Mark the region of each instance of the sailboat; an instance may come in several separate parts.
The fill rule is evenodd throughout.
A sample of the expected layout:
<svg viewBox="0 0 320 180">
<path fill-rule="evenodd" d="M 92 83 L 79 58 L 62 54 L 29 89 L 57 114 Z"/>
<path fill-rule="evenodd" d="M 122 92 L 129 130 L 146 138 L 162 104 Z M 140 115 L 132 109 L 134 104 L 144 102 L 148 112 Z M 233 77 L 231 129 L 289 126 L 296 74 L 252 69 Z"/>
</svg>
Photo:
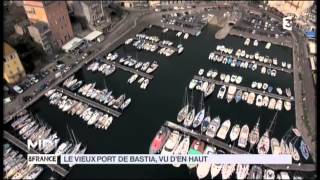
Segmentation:
<svg viewBox="0 0 320 180">
<path fill-rule="evenodd" d="M 267 154 L 269 150 L 270 146 L 269 132 L 276 119 L 277 115 L 278 112 L 277 111 L 271 123 L 270 124 L 269 128 L 268 128 L 261 138 L 258 144 L 258 147 L 257 147 L 259 155 L 260 154 Z"/>
<path fill-rule="evenodd" d="M 204 119 L 201 124 L 201 133 L 205 133 L 207 130 L 211 121 L 210 113 L 210 109 L 208 106 L 208 109 L 206 113 L 206 115 Z"/>
<path fill-rule="evenodd" d="M 257 142 L 258 144 L 259 138 L 259 127 L 260 117 L 259 117 L 257 122 L 252 131 L 250 132 L 249 136 L 250 150 Z"/>
<path fill-rule="evenodd" d="M 187 88 L 185 88 L 184 103 L 183 101 L 184 106 L 182 108 L 179 112 L 177 117 L 177 121 L 180 123 L 187 117 L 189 109 L 188 96 L 187 92 Z"/>
<path fill-rule="evenodd" d="M 189 136 L 185 136 L 183 139 L 174 151 L 173 154 L 174 155 L 187 155 L 189 149 L 190 143 L 190 138 Z M 180 167 L 181 164 L 177 163 L 178 164 L 173 164 L 174 167 Z"/>
<path fill-rule="evenodd" d="M 188 127 L 191 126 L 192 123 L 194 119 L 195 115 L 195 108 L 193 108 L 193 94 L 191 94 L 190 110 L 185 119 L 184 120 L 184 126 Z"/>
<path fill-rule="evenodd" d="M 193 127 L 196 128 L 201 124 L 204 118 L 205 114 L 205 108 L 203 106 L 203 92 L 202 94 L 199 105 L 199 111 L 196 115 L 193 122 Z"/>
</svg>

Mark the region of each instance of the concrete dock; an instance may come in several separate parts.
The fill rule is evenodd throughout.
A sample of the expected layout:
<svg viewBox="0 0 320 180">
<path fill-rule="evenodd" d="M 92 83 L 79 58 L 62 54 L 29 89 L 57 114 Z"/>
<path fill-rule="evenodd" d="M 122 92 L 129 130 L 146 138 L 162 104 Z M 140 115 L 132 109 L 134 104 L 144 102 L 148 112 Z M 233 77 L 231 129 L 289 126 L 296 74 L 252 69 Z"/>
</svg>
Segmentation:
<svg viewBox="0 0 320 180">
<path fill-rule="evenodd" d="M 179 125 L 169 121 L 164 122 L 164 126 L 168 127 L 171 129 L 176 130 L 180 132 L 190 136 L 194 138 L 196 138 L 220 148 L 221 148 L 233 154 L 248 154 L 248 152 L 235 146 L 230 146 L 226 143 L 220 140 L 208 137 L 208 136 L 200 134 L 198 132 L 191 130 Z M 293 163 L 288 165 L 282 165 L 266 164 L 262 165 L 275 170 L 298 171 L 312 172 L 316 170 L 316 168 L 314 164 L 297 164 Z"/>
<path fill-rule="evenodd" d="M 225 57 L 225 56 L 230 57 L 241 60 L 242 61 L 246 61 L 250 63 L 254 61 L 258 66 L 269 68 L 276 69 L 278 71 L 280 71 L 288 73 L 293 73 L 293 70 L 291 69 L 281 67 L 273 65 L 274 64 L 270 64 L 264 63 L 254 59 L 247 59 L 242 57 L 238 57 L 234 55 L 226 54 L 219 51 L 212 51 L 216 54 L 218 54 Z"/>
<path fill-rule="evenodd" d="M 33 149 L 29 149 L 31 150 L 29 151 L 26 144 L 14 136 L 10 133 L 8 131 L 4 130 L 3 135 L 4 139 L 5 139 L 27 153 L 28 154 L 42 154 Z M 66 177 L 69 172 L 61 166 L 57 164 L 46 164 L 51 170 L 56 172 L 63 177 Z"/>
<path fill-rule="evenodd" d="M 64 89 L 60 87 L 56 87 L 56 90 L 67 95 L 76 100 L 80 101 L 89 105 L 90 106 L 95 108 L 112 115 L 116 117 L 120 117 L 122 113 L 106 106 L 93 101 L 85 97 L 72 92 L 68 90 Z"/>
<path fill-rule="evenodd" d="M 294 97 L 292 100 L 290 97 L 283 96 L 276 94 L 270 93 L 266 91 L 263 91 L 255 89 L 249 87 L 245 87 L 237 84 L 231 83 L 226 83 L 223 81 L 213 79 L 204 77 L 202 76 L 194 75 L 193 79 L 204 81 L 206 81 L 219 85 L 225 85 L 227 86 L 232 85 L 237 87 L 237 89 L 240 89 L 244 91 L 250 92 L 254 92 L 254 93 L 266 96 L 266 95 L 272 98 L 281 99 L 281 100 L 290 101 L 294 101 Z"/>
<path fill-rule="evenodd" d="M 131 67 L 125 66 L 117 62 L 113 61 L 105 60 L 104 62 L 107 64 L 114 65 L 118 68 L 123 69 L 121 70 L 127 71 L 129 72 L 138 74 L 140 76 L 151 80 L 152 78 L 153 80 L 153 75 L 149 74 L 133 68 Z"/>
</svg>

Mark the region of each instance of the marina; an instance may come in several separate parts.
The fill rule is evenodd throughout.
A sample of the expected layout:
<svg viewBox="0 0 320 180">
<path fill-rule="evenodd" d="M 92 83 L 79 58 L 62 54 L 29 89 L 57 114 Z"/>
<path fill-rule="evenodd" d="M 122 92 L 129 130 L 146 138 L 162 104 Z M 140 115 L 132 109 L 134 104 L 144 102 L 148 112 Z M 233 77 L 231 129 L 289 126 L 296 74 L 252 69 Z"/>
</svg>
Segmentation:
<svg viewBox="0 0 320 180">
<path fill-rule="evenodd" d="M 172 49 L 176 52 L 178 51 L 178 48 L 171 45 L 172 46 L 164 44 L 159 42 L 155 42 L 150 40 L 145 39 L 143 40 L 149 43 L 154 44 L 158 46 L 163 48 L 167 48 Z M 134 37 L 132 38 L 137 41 L 138 40 L 142 40 L 140 38 Z"/>
<path fill-rule="evenodd" d="M 216 29 L 208 25 L 199 36 L 192 38 L 192 41 L 184 41 L 183 45 L 185 49 L 184 53 L 178 56 L 164 57 L 156 53 L 151 53 L 143 51 L 138 52 L 139 60 L 143 61 L 156 59 L 162 68 L 157 71 L 157 82 L 152 83 L 145 93 L 141 93 L 137 88 L 128 88 L 127 79 L 134 73 L 127 70 L 117 72 L 111 76 L 106 77 L 100 73 L 93 73 L 86 71 L 86 66 L 76 73 L 77 77 L 82 80 L 84 84 L 95 82 L 98 89 L 104 89 L 104 80 L 116 92 L 122 92 L 135 99 L 135 108 L 130 108 L 117 119 L 119 121 L 109 128 L 107 133 L 92 130 L 81 123 L 77 123 L 78 117 L 69 116 L 48 105 L 47 99 L 43 98 L 34 104 L 30 109 L 44 119 L 51 125 L 57 128 L 69 124 L 82 141 L 88 146 L 88 153 L 148 153 L 150 143 L 154 137 L 155 133 L 168 117 L 175 117 L 178 109 L 180 110 L 182 95 L 186 85 L 194 75 L 195 70 L 205 67 L 213 67 L 212 63 L 208 62 L 207 57 L 208 53 L 215 47 L 218 42 L 207 37 L 212 37 Z M 173 177 L 196 178 L 196 173 L 186 173 L 186 171 L 170 166 L 156 167 L 151 165 L 143 168 L 125 167 L 120 167 L 97 168 L 90 170 L 91 174 L 89 175 L 85 167 L 80 167 L 74 168 L 69 178 L 85 178 L 100 177 L 96 174 L 103 173 L 108 173 L 112 177 L 126 177 L 129 175 L 150 178 L 156 174 L 160 177 Z M 266 109 L 258 109 L 254 106 L 244 106 L 241 102 L 229 104 L 225 102 L 219 101 L 214 98 L 209 98 L 203 103 L 208 104 L 212 104 L 214 111 L 212 110 L 215 116 L 211 116 L 212 120 L 218 114 L 221 118 L 221 125 L 227 118 L 231 119 L 231 129 L 234 124 L 234 119 L 237 119 L 237 123 L 241 125 L 248 124 L 250 130 L 256 122 L 258 116 L 262 116 L 267 119 L 270 118 L 270 110 Z M 294 109 L 290 112 L 280 111 L 279 116 L 282 120 L 278 122 L 274 136 L 279 139 L 293 122 L 294 118 Z M 235 69 L 231 69 L 218 64 L 213 66 L 220 72 L 225 72 L 231 74 L 238 74 L 244 77 L 245 82 L 241 83 L 243 87 L 248 86 L 247 81 L 258 80 L 262 76 L 249 72 L 244 76 L 242 72 Z M 162 29 L 158 27 L 152 27 L 152 28 L 144 30 L 144 34 L 155 35 L 162 39 L 167 39 L 174 42 L 180 41 L 176 36 L 176 32 L 168 31 L 162 34 Z M 228 152 L 233 151 L 236 153 L 247 153 L 247 151 L 234 146 L 231 149 L 227 141 L 212 139 L 217 145 Z M 124 57 L 128 54 L 135 54 L 137 50 L 133 47 L 127 46 L 121 46 L 112 52 L 117 52 L 120 57 Z M 284 75 L 275 81 L 274 88 L 279 84 L 292 88 L 292 83 L 289 76 Z M 235 48 L 242 48 L 243 40 L 235 37 L 226 37 L 226 44 L 234 44 Z M 305 163 L 307 171 L 313 168 L 308 165 L 309 161 L 301 163 L 299 170 L 302 174 L 301 168 Z M 274 44 L 271 49 L 282 53 L 282 48 Z M 201 53 L 194 49 L 194 45 L 202 44 Z M 263 121 L 260 126 L 262 130 L 268 125 L 269 121 Z M 190 136 L 195 137 L 199 134 L 186 129 L 185 132 L 190 132 Z M 98 143 L 86 135 L 91 134 L 95 139 L 104 139 Z M 281 166 L 275 168 L 287 171 L 287 167 Z M 296 163 L 289 168 L 298 169 L 298 165 Z M 271 79 L 264 80 L 269 84 L 275 79 Z M 174 57 L 174 61 L 165 61 L 168 57 L 170 59 Z M 120 143 L 114 143 L 115 138 Z M 249 115 L 244 117 L 243 112 Z M 214 93 L 216 93 L 218 88 L 215 88 Z M 203 140 L 207 142 L 205 135 Z M 195 98 L 199 95 L 197 91 Z M 134 147 L 129 149 L 128 145 Z M 61 121 L 56 121 L 56 119 L 61 119 Z M 127 141 L 132 138 L 132 142 Z M 107 62 L 111 64 L 115 62 Z M 180 130 L 180 134 L 184 132 Z"/>
</svg>

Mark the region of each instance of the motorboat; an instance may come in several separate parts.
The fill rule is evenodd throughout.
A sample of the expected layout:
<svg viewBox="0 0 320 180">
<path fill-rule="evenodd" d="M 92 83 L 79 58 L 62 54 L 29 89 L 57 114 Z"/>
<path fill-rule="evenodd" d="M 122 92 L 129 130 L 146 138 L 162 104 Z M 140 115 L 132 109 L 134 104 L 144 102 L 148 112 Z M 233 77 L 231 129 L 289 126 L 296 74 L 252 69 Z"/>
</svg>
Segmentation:
<svg viewBox="0 0 320 180">
<path fill-rule="evenodd" d="M 163 147 L 168 138 L 171 133 L 169 128 L 162 126 L 152 141 L 152 142 L 149 149 L 149 154 L 154 154 L 160 152 L 160 151 Z"/>
<path fill-rule="evenodd" d="M 212 119 L 210 123 L 206 132 L 206 134 L 207 136 L 212 138 L 215 137 L 216 134 L 220 126 L 221 121 L 219 116 L 216 116 L 216 117 Z"/>
<path fill-rule="evenodd" d="M 263 175 L 264 173 L 263 178 L 265 180 L 270 180 L 273 179 L 271 180 L 275 179 L 275 174 L 274 170 L 270 169 L 264 169 L 264 172 Z"/>
<path fill-rule="evenodd" d="M 256 88 L 257 86 L 257 82 L 255 81 L 253 81 L 251 85 L 251 88 Z"/>
<path fill-rule="evenodd" d="M 242 148 L 245 148 L 247 144 L 248 140 L 249 130 L 249 128 L 247 124 L 246 124 L 242 126 L 239 137 L 238 142 L 238 146 Z"/>
<path fill-rule="evenodd" d="M 157 61 L 153 61 L 153 62 L 146 71 L 146 73 L 151 73 L 157 69 L 159 65 L 158 65 Z"/>
<path fill-rule="evenodd" d="M 227 97 L 227 102 L 230 103 L 233 99 L 237 89 L 236 86 L 230 85 L 228 88 L 227 94 L 226 99 Z"/>
<path fill-rule="evenodd" d="M 217 97 L 219 99 L 223 99 L 224 95 L 226 91 L 226 86 L 224 85 L 220 87 Z"/>
<path fill-rule="evenodd" d="M 291 109 L 291 102 L 289 101 L 284 101 L 284 106 L 285 110 L 290 111 Z"/>
<path fill-rule="evenodd" d="M 249 93 L 247 92 L 243 92 L 242 95 L 242 99 L 243 101 L 247 101 Z"/>
<path fill-rule="evenodd" d="M 247 103 L 249 104 L 253 104 L 255 97 L 255 93 L 251 92 L 250 92 L 248 96 Z"/>
<path fill-rule="evenodd" d="M 189 84 L 189 89 L 194 89 L 194 88 L 198 83 L 199 82 L 195 79 L 192 79 Z"/>
<path fill-rule="evenodd" d="M 282 109 L 283 101 L 280 99 L 278 99 L 276 103 L 275 108 L 276 110 L 281 111 Z"/>
<path fill-rule="evenodd" d="M 232 128 L 230 134 L 230 138 L 231 142 L 235 141 L 238 137 L 240 133 L 240 125 L 239 124 L 235 124 Z"/>
<path fill-rule="evenodd" d="M 206 132 L 208 128 L 211 121 L 211 118 L 209 113 L 207 111 L 207 114 L 203 121 L 202 120 L 201 127 L 201 131 L 202 133 Z"/>
<path fill-rule="evenodd" d="M 220 80 L 223 81 L 225 80 L 226 74 L 222 73 L 220 75 Z"/>
<path fill-rule="evenodd" d="M 214 92 L 215 84 L 213 83 L 209 83 L 207 88 L 205 89 L 204 93 L 204 97 L 207 97 L 212 94 L 213 90 Z"/>
<path fill-rule="evenodd" d="M 230 81 L 232 82 L 236 82 L 235 81 L 237 77 L 236 75 L 231 75 Z"/>
<path fill-rule="evenodd" d="M 138 78 L 138 74 L 134 74 L 128 79 L 128 83 L 131 84 Z"/>
<path fill-rule="evenodd" d="M 242 81 L 242 76 L 237 76 L 236 81 L 235 79 L 236 84 L 240 84 Z"/>
<path fill-rule="evenodd" d="M 190 148 L 188 152 L 189 155 L 199 155 L 204 153 L 205 143 L 196 139 L 194 140 L 193 141 Z M 187 164 L 188 168 L 191 169 L 197 166 L 197 164 Z"/>
<path fill-rule="evenodd" d="M 150 81 L 148 80 L 150 79 L 144 79 L 144 80 L 140 86 L 141 89 L 146 89 L 146 88 L 148 85 Z"/>
<path fill-rule="evenodd" d="M 244 45 L 248 46 L 250 42 L 250 39 L 248 38 L 247 37 L 244 43 Z"/>
<path fill-rule="evenodd" d="M 257 83 L 257 88 L 260 89 L 262 88 L 262 83 L 260 82 Z"/>
<path fill-rule="evenodd" d="M 126 99 L 120 106 L 120 109 L 123 110 L 127 107 L 128 107 L 128 106 L 131 102 L 131 98 Z"/>
<path fill-rule="evenodd" d="M 198 75 L 201 76 L 203 75 L 204 71 L 204 69 L 200 69 L 198 72 Z"/>
<path fill-rule="evenodd" d="M 254 41 L 253 45 L 256 46 L 258 46 L 258 40 L 254 40 Z"/>
<path fill-rule="evenodd" d="M 202 179 L 206 177 L 209 173 L 211 166 L 211 164 L 207 163 L 202 163 L 198 165 L 197 168 L 196 173 L 197 171 L 197 177 L 200 179 Z M 210 154 L 214 154 L 215 153 L 215 149 L 212 147 L 208 145 L 207 145 L 205 149 L 203 154 L 210 155 Z"/>
<path fill-rule="evenodd" d="M 220 128 L 217 133 L 217 137 L 221 139 L 225 139 L 228 132 L 230 128 L 231 124 L 231 123 L 230 119 L 225 120 L 223 123 L 222 123 Z"/>
<path fill-rule="evenodd" d="M 171 132 L 169 137 L 163 147 L 162 152 L 161 150 L 161 155 L 171 155 L 173 152 L 175 148 L 178 144 L 180 142 L 181 136 L 179 132 L 175 130 L 172 132 Z"/>
<path fill-rule="evenodd" d="M 269 101 L 269 97 L 268 96 L 264 96 L 263 99 L 262 105 L 266 107 L 268 107 Z"/>
<path fill-rule="evenodd" d="M 230 75 L 228 74 L 227 74 L 224 80 L 225 83 L 229 83 L 230 79 Z"/>
<path fill-rule="evenodd" d="M 277 87 L 276 90 L 279 95 L 282 95 L 283 91 L 282 90 L 280 87 Z"/>
<path fill-rule="evenodd" d="M 291 97 L 292 93 L 291 94 L 291 89 L 290 88 L 286 88 L 285 91 L 287 96 L 290 97 Z"/>
<path fill-rule="evenodd" d="M 263 102 L 263 99 L 262 95 L 258 94 L 260 95 L 257 95 L 256 101 L 256 105 L 257 107 L 261 107 Z"/>
</svg>

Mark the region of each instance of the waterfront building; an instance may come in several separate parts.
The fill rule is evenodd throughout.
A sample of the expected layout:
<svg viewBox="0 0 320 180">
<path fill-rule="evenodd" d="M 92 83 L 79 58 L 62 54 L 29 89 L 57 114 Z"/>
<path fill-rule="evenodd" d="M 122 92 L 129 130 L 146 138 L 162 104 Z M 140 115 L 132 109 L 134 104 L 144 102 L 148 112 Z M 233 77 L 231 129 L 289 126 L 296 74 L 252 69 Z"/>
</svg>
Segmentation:
<svg viewBox="0 0 320 180">
<path fill-rule="evenodd" d="M 24 1 L 24 8 L 28 18 L 31 23 L 35 23 L 40 22 L 44 23 L 48 25 L 48 27 L 52 33 L 52 36 L 54 41 L 54 45 L 58 47 L 61 47 L 71 39 L 72 39 L 74 35 L 69 16 L 67 6 L 65 1 Z"/>
<path fill-rule="evenodd" d="M 104 25 L 107 25 L 111 20 L 110 15 L 109 17 L 109 12 L 106 11 L 105 3 L 104 2 L 100 0 L 101 1 L 74 1 L 71 3 L 69 3 L 69 6 L 74 16 L 84 18 L 86 21 L 87 26 L 92 30 L 100 30 L 104 28 Z"/>
<path fill-rule="evenodd" d="M 293 13 L 296 17 L 303 16 L 312 6 L 314 2 L 315 1 L 296 1 L 291 0 L 287 1 L 268 1 L 268 6 L 275 8 L 286 15 Z"/>
<path fill-rule="evenodd" d="M 3 52 L 4 56 L 3 63 L 4 69 L 3 73 L 4 72 L 3 76 L 7 83 L 12 85 L 17 83 L 21 81 L 26 75 L 25 71 L 23 67 L 19 57 L 15 49 L 5 42 L 4 43 Z"/>
<path fill-rule="evenodd" d="M 30 35 L 36 43 L 40 44 L 42 48 L 45 52 L 50 54 L 53 52 L 52 47 L 51 40 L 52 42 L 52 34 L 47 24 L 40 22 L 38 22 L 27 27 Z"/>
</svg>

